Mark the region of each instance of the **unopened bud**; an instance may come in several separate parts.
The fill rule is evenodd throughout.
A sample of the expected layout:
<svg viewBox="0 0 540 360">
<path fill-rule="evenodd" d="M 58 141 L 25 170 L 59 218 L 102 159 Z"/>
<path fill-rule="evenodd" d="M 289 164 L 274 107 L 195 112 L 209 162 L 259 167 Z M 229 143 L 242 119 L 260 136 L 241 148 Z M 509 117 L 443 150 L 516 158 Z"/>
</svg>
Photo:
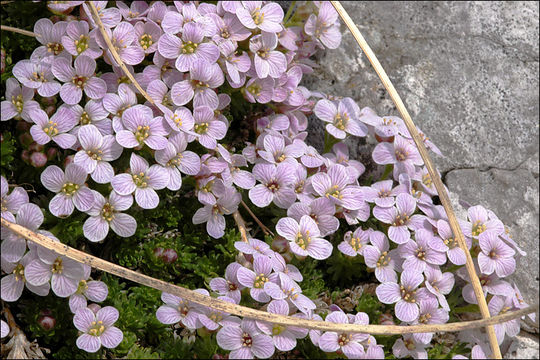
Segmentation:
<svg viewBox="0 0 540 360">
<path fill-rule="evenodd" d="M 39 323 L 40 327 L 47 331 L 49 331 L 54 328 L 56 323 L 56 319 L 53 317 L 51 312 L 47 310 L 41 312 L 41 315 L 38 320 L 38 325 Z"/>
<path fill-rule="evenodd" d="M 101 308 L 101 306 L 97 304 L 93 303 L 92 303 L 88 305 L 88 308 L 93 312 L 95 313 L 93 314 L 97 314 L 97 313 Z"/>
<path fill-rule="evenodd" d="M 52 160 L 56 157 L 58 153 L 58 149 L 54 147 L 50 147 L 52 148 L 48 148 L 46 152 L 47 158 L 48 160 Z"/>
<path fill-rule="evenodd" d="M 21 154 L 21 159 L 26 162 L 29 163 L 30 161 L 30 152 L 27 150 L 23 150 Z"/>
<path fill-rule="evenodd" d="M 162 260 L 166 263 L 170 264 L 175 262 L 177 260 L 178 256 L 175 250 L 170 248 L 165 250 L 164 250 L 161 256 Z"/>
<path fill-rule="evenodd" d="M 38 152 L 43 151 L 44 147 L 44 146 L 35 142 L 33 142 L 29 145 L 28 149 L 29 151 L 34 152 Z"/>
<path fill-rule="evenodd" d="M 37 168 L 44 167 L 47 162 L 47 157 L 44 153 L 40 152 L 33 152 L 30 157 L 30 161 L 31 165 Z"/>
<path fill-rule="evenodd" d="M 67 156 L 64 161 L 64 167 L 65 167 L 69 164 L 74 162 L 74 155 L 69 155 L 71 156 Z"/>
<path fill-rule="evenodd" d="M 32 144 L 33 140 L 33 139 L 30 133 L 28 132 L 24 132 L 19 136 L 19 140 L 23 147 L 28 147 Z"/>
<path fill-rule="evenodd" d="M 45 111 L 50 118 L 55 112 L 56 110 L 56 107 L 53 105 L 50 105 L 45 108 Z"/>
</svg>

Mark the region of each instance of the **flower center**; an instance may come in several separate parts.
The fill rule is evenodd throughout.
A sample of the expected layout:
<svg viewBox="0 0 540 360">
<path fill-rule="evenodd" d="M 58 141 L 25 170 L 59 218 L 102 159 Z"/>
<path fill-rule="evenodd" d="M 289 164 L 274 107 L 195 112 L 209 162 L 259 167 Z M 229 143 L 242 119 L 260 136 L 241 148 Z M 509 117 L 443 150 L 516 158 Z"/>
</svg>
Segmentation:
<svg viewBox="0 0 540 360">
<path fill-rule="evenodd" d="M 400 149 L 396 149 L 395 152 L 396 159 L 401 162 L 405 161 L 407 159 L 408 153 L 407 151 Z"/>
<path fill-rule="evenodd" d="M 88 288 L 87 281 L 85 280 L 81 280 L 78 285 L 76 292 L 77 294 L 81 294 L 85 292 Z"/>
<path fill-rule="evenodd" d="M 263 288 L 265 283 L 269 281 L 269 279 L 265 274 L 261 273 L 255 277 L 254 286 L 256 288 Z"/>
<path fill-rule="evenodd" d="M 484 224 L 479 220 L 478 220 L 473 224 L 472 231 L 472 235 L 474 236 L 478 236 L 485 231 L 486 231 L 487 226 Z"/>
<path fill-rule="evenodd" d="M 352 335 L 351 334 L 347 334 L 343 333 L 338 336 L 338 343 L 340 346 L 344 346 L 348 344 L 351 340 L 352 339 Z"/>
<path fill-rule="evenodd" d="M 124 44 L 124 40 L 122 39 L 113 38 L 112 41 L 113 46 L 117 52 L 121 51 L 121 49 L 124 49 L 128 46 Z"/>
<path fill-rule="evenodd" d="M 23 265 L 19 263 L 15 268 L 12 273 L 13 273 L 16 281 L 25 281 L 24 272 L 24 267 Z"/>
<path fill-rule="evenodd" d="M 297 183 L 296 182 L 295 191 L 297 193 L 302 193 L 304 190 L 305 182 L 306 181 L 302 180 Z"/>
<path fill-rule="evenodd" d="M 64 48 L 63 48 L 62 44 L 49 42 L 46 46 L 47 47 L 47 51 L 50 52 L 54 53 L 54 55 L 58 55 L 62 52 Z"/>
<path fill-rule="evenodd" d="M 87 155 L 92 159 L 98 161 L 102 160 L 103 151 L 98 149 L 99 150 L 95 150 L 95 152 L 91 150 L 87 150 Z"/>
<path fill-rule="evenodd" d="M 409 216 L 406 214 L 398 214 L 394 220 L 393 224 L 391 225 L 396 226 L 402 226 L 408 224 L 409 220 Z"/>
<path fill-rule="evenodd" d="M 260 11 L 260 7 L 257 7 L 251 14 L 253 20 L 256 25 L 259 25 L 263 22 L 264 18 L 264 13 L 261 13 Z"/>
<path fill-rule="evenodd" d="M 333 123 L 335 127 L 341 130 L 345 130 L 345 128 L 348 122 L 349 118 L 347 114 L 341 114 L 339 113 L 335 115 Z"/>
<path fill-rule="evenodd" d="M 234 291 L 238 289 L 237 285 L 229 281 L 227 281 L 228 285 L 229 292 L 230 291 Z"/>
<path fill-rule="evenodd" d="M 454 238 L 448 238 L 444 240 L 443 239 L 444 244 L 451 249 L 457 247 L 458 245 L 457 240 Z"/>
<path fill-rule="evenodd" d="M 352 247 L 354 251 L 358 251 L 362 248 L 363 244 L 360 242 L 360 238 L 357 238 L 351 237 L 350 242 L 350 246 Z"/>
<path fill-rule="evenodd" d="M 412 303 L 416 303 L 415 294 L 416 296 L 416 292 L 414 289 L 413 291 L 411 287 L 405 287 L 402 285 L 401 284 L 400 289 L 402 299 L 408 302 Z"/>
<path fill-rule="evenodd" d="M 74 43 L 76 47 L 77 53 L 80 54 L 86 50 L 87 48 L 88 50 L 89 45 L 88 43 L 90 39 L 88 36 L 81 34 L 79 37 L 79 39 L 74 41 Z"/>
<path fill-rule="evenodd" d="M 114 206 L 107 202 L 103 207 L 101 213 L 102 218 L 109 222 L 113 220 L 115 216 L 114 213 Z"/>
<path fill-rule="evenodd" d="M 391 257 L 389 256 L 387 251 L 383 251 L 376 264 L 377 267 L 381 267 L 386 266 L 388 265 L 391 259 Z"/>
<path fill-rule="evenodd" d="M 498 259 L 499 257 L 499 256 L 495 250 L 491 250 L 489 253 L 489 257 L 492 259 Z"/>
<path fill-rule="evenodd" d="M 217 312 L 212 312 L 208 318 L 216 323 L 220 322 L 223 318 L 222 314 Z"/>
<path fill-rule="evenodd" d="M 3 212 L 8 210 L 7 202 L 7 198 L 2 198 L 1 203 L 1 211 Z"/>
<path fill-rule="evenodd" d="M 29 79 L 38 82 L 47 82 L 47 80 L 44 75 L 45 75 L 43 71 L 41 72 L 33 72 L 33 77 Z"/>
<path fill-rule="evenodd" d="M 184 300 L 181 300 L 177 308 L 178 311 L 184 316 L 186 316 L 187 315 L 189 311 L 188 302 Z"/>
<path fill-rule="evenodd" d="M 55 274 L 62 274 L 63 270 L 63 263 L 61 258 L 59 256 L 54 262 L 52 266 L 52 273 Z"/>
<path fill-rule="evenodd" d="M 503 314 L 507 312 L 512 308 L 510 307 L 503 307 L 499 313 L 499 314 Z"/>
<path fill-rule="evenodd" d="M 152 37 L 150 34 L 146 34 L 146 33 L 140 37 L 139 42 L 141 46 L 144 50 L 147 50 L 153 43 Z"/>
<path fill-rule="evenodd" d="M 91 123 L 91 121 L 90 117 L 86 111 L 83 111 L 80 117 L 80 121 L 81 125 L 87 125 Z"/>
<path fill-rule="evenodd" d="M 430 187 L 432 186 L 432 182 L 431 178 L 429 174 L 424 174 L 422 178 L 422 182 L 426 187 Z"/>
<path fill-rule="evenodd" d="M 429 313 L 427 313 L 419 316 L 419 323 L 421 323 L 425 324 L 429 323 L 429 322 L 432 317 L 433 316 Z"/>
<path fill-rule="evenodd" d="M 44 132 L 51 137 L 57 135 L 59 131 L 58 132 L 57 125 L 58 125 L 57 123 L 52 121 L 53 120 L 49 120 L 47 124 L 43 129 Z"/>
<path fill-rule="evenodd" d="M 277 182 L 277 181 L 274 180 L 265 185 L 272 193 L 273 193 L 277 192 L 280 188 L 280 186 Z"/>
<path fill-rule="evenodd" d="M 252 345 L 252 338 L 249 334 L 245 333 L 243 333 L 242 336 L 242 346 L 245 347 L 251 347 Z"/>
<path fill-rule="evenodd" d="M 407 340 L 404 340 L 404 344 L 406 348 L 410 351 L 415 350 L 416 347 L 413 340 L 411 339 Z"/>
<path fill-rule="evenodd" d="M 150 127 L 147 125 L 143 126 L 139 125 L 137 128 L 137 131 L 135 132 L 135 136 L 140 145 L 141 144 L 142 144 L 146 138 L 147 139 L 150 135 Z"/>
<path fill-rule="evenodd" d="M 268 59 L 269 57 L 269 50 L 268 48 L 264 48 L 257 51 L 257 55 L 264 59 Z"/>
<path fill-rule="evenodd" d="M 286 328 L 286 327 L 281 325 L 275 324 L 272 329 L 272 335 L 276 336 L 277 335 L 281 334 Z"/>
<path fill-rule="evenodd" d="M 126 109 L 130 108 L 130 105 L 126 105 L 122 107 L 117 110 L 116 116 L 121 117 L 123 113 Z"/>
<path fill-rule="evenodd" d="M 81 89 L 84 88 L 86 82 L 88 78 L 83 76 L 76 76 L 72 77 L 72 83 L 76 85 L 77 87 Z"/>
<path fill-rule="evenodd" d="M 424 247 L 419 247 L 415 250 L 416 254 L 416 257 L 421 260 L 424 260 L 425 262 L 426 251 L 422 248 Z"/>
<path fill-rule="evenodd" d="M 126 84 L 130 84 L 131 82 L 131 80 L 125 75 L 123 76 L 119 76 L 117 79 L 117 84 L 125 83 Z"/>
<path fill-rule="evenodd" d="M 326 191 L 325 195 L 328 199 L 331 196 L 337 199 L 341 199 L 340 200 L 344 197 L 343 196 L 340 191 L 338 185 L 333 185 L 331 188 Z"/>
<path fill-rule="evenodd" d="M 199 134 L 204 134 L 208 131 L 209 125 L 209 123 L 208 122 L 204 122 L 202 123 L 198 123 L 194 125 L 194 131 Z"/>
<path fill-rule="evenodd" d="M 391 195 L 391 191 L 389 190 L 380 190 L 378 194 L 378 197 L 381 198 L 385 198 L 390 196 Z"/>
<path fill-rule="evenodd" d="M 389 118 L 383 118 L 382 120 L 382 124 L 386 126 L 392 125 L 396 125 L 396 122 L 393 120 Z"/>
<path fill-rule="evenodd" d="M 199 44 L 194 43 L 191 41 L 187 41 L 187 42 L 182 44 L 181 47 L 183 55 L 184 54 L 193 54 L 196 50 Z"/>
<path fill-rule="evenodd" d="M 178 166 L 181 164 L 183 157 L 183 155 L 179 153 L 180 154 L 178 154 L 167 162 L 167 166 L 170 167 L 174 166 Z"/>
<path fill-rule="evenodd" d="M 80 187 L 78 184 L 76 184 L 69 182 L 71 183 L 67 183 L 63 184 L 61 191 L 66 195 L 68 196 L 72 196 Z"/>
<path fill-rule="evenodd" d="M 138 175 L 136 174 L 132 175 L 133 180 L 136 186 L 141 188 L 145 188 L 148 186 L 149 176 L 142 172 L 141 171 Z"/>
<path fill-rule="evenodd" d="M 88 331 L 88 335 L 89 334 L 96 337 L 101 335 L 105 330 L 105 326 L 104 326 L 102 321 L 101 320 L 99 321 L 92 321 L 90 330 Z"/>
<path fill-rule="evenodd" d="M 228 39 L 230 36 L 229 28 L 228 27 L 224 27 L 221 31 L 221 37 L 225 39 Z"/>
<path fill-rule="evenodd" d="M 486 286 L 490 284 L 491 281 L 490 280 L 488 276 L 480 276 L 479 279 L 482 286 Z"/>
<path fill-rule="evenodd" d="M 261 85 L 257 83 L 254 83 L 247 87 L 247 91 L 256 97 L 259 96 L 262 90 L 262 86 Z"/>
<path fill-rule="evenodd" d="M 303 234 L 300 232 L 298 232 L 295 239 L 295 243 L 301 248 L 304 250 L 305 250 L 307 245 L 311 242 L 311 238 L 309 235 L 309 230 L 307 230 L 306 229 L 305 234 Z"/>
<path fill-rule="evenodd" d="M 20 94 L 16 96 L 12 96 L 12 101 L 11 99 L 12 104 L 16 107 L 18 113 L 21 113 L 23 109 L 24 104 L 22 94 Z"/>
</svg>

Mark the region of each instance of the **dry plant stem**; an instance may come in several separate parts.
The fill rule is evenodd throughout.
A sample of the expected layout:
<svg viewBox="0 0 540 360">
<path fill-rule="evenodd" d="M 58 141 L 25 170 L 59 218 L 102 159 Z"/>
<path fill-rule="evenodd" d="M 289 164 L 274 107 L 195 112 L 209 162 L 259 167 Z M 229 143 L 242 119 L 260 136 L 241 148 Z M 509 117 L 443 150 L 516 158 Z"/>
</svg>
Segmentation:
<svg viewBox="0 0 540 360">
<path fill-rule="evenodd" d="M 33 37 L 36 37 L 36 34 L 33 32 L 17 28 L 9 26 L 4 25 L 0 25 L 0 29 L 3 31 L 8 31 L 17 33 Z"/>
<path fill-rule="evenodd" d="M 265 226 L 257 217 L 251 210 L 243 200 L 241 200 L 241 203 L 243 207 L 247 210 L 250 215 L 263 231 L 265 234 L 266 235 L 270 235 L 275 236 L 272 231 Z"/>
<path fill-rule="evenodd" d="M 233 219 L 234 219 L 240 232 L 241 237 L 243 241 L 247 243 L 250 236 L 249 236 L 245 223 L 243 219 L 238 211 L 236 211 L 231 215 L 233 215 Z"/>
<path fill-rule="evenodd" d="M 342 324 L 313 320 L 309 320 L 274 314 L 231 303 L 207 296 L 122 267 L 75 249 L 14 223 L 1 218 L 1 225 L 28 240 L 54 251 L 59 254 L 88 265 L 92 267 L 155 289 L 172 294 L 201 305 L 242 317 L 288 326 L 294 326 L 325 331 L 353 333 L 368 333 L 378 335 L 383 335 L 428 332 L 451 332 L 483 327 L 489 324 L 496 324 L 508 321 L 528 314 L 537 311 L 538 304 L 527 308 L 486 319 L 453 323 L 404 326 L 394 325 L 374 325 Z"/>
<path fill-rule="evenodd" d="M 442 204 L 447 214 L 451 229 L 460 247 L 466 253 L 466 266 L 480 309 L 483 318 L 488 319 L 490 315 L 485 297 L 470 254 L 467 247 L 462 233 L 452 208 L 450 200 L 442 182 L 432 162 L 422 139 L 419 134 L 417 129 L 412 120 L 401 99 L 383 68 L 357 27 L 339 1 L 330 1 L 360 46 L 377 73 L 400 113 L 411 135 L 428 170 L 430 176 L 434 184 Z M 487 326 L 486 329 L 490 343 L 492 353 L 495 358 L 501 358 L 501 354 L 496 337 L 493 326 Z"/>
<path fill-rule="evenodd" d="M 155 102 L 145 91 L 135 79 L 135 78 L 129 71 L 116 50 L 109 37 L 99 16 L 99 13 L 95 5 L 92 1 L 85 2 L 88 4 L 92 12 L 93 18 L 96 23 L 97 24 L 101 34 L 105 41 L 114 59 L 125 74 L 137 89 L 151 104 L 155 106 Z"/>
</svg>

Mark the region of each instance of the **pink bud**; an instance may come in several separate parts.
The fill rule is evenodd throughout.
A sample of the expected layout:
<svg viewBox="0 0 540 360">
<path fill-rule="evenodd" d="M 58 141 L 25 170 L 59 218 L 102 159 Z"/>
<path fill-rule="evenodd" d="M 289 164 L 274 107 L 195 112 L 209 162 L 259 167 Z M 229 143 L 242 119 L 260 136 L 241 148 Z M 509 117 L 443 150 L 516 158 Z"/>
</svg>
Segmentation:
<svg viewBox="0 0 540 360">
<path fill-rule="evenodd" d="M 175 262 L 177 260 L 178 256 L 175 250 L 170 248 L 165 250 L 164 250 L 161 256 L 162 260 L 166 263 L 170 264 Z"/>
<path fill-rule="evenodd" d="M 69 164 L 74 162 L 74 155 L 69 155 L 71 156 L 67 156 L 64 161 L 64 167 L 65 167 Z"/>
<path fill-rule="evenodd" d="M 31 165 L 37 168 L 44 167 L 47 162 L 47 157 L 44 153 L 40 152 L 33 152 L 30 157 L 30 161 Z"/>
<path fill-rule="evenodd" d="M 38 319 L 38 323 L 44 330 L 48 331 L 54 328 L 56 323 L 56 319 L 50 315 L 43 315 Z"/>
<path fill-rule="evenodd" d="M 155 248 L 153 252 L 156 257 L 161 258 L 163 254 L 164 250 L 164 249 L 160 247 L 156 247 L 158 248 Z"/>
<path fill-rule="evenodd" d="M 279 253 L 285 252 L 289 250 L 289 241 L 281 236 L 278 236 L 272 240 L 271 249 Z"/>
<path fill-rule="evenodd" d="M 394 320 L 393 322 L 393 317 L 392 315 L 387 313 L 384 313 L 379 316 L 379 323 L 382 325 L 395 325 Z"/>
<path fill-rule="evenodd" d="M 101 308 L 101 306 L 97 304 L 93 303 L 92 303 L 88 305 L 88 308 L 94 312 L 94 314 L 98 314 L 97 313 Z"/>
</svg>

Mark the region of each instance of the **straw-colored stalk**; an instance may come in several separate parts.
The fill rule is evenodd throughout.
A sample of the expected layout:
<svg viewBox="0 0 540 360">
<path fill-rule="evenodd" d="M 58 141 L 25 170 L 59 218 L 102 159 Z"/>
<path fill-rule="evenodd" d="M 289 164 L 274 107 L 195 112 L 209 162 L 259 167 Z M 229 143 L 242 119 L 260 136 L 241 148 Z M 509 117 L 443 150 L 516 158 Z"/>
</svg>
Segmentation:
<svg viewBox="0 0 540 360">
<path fill-rule="evenodd" d="M 17 28 L 9 26 L 4 25 L 0 25 L 0 30 L 4 31 L 8 31 L 25 35 L 27 36 L 36 37 L 36 34 L 33 32 Z"/>
<path fill-rule="evenodd" d="M 427 168 L 432 181 L 436 189 L 442 204 L 446 212 L 453 233 L 460 247 L 466 253 L 466 266 L 480 309 L 483 318 L 489 318 L 490 314 L 480 281 L 476 273 L 473 261 L 465 241 L 460 227 L 452 207 L 451 202 L 440 177 L 433 164 L 424 143 L 424 139 L 420 135 L 401 99 L 382 66 L 362 35 L 357 27 L 339 1 L 330 1 L 346 25 L 374 68 L 401 115 L 412 137 Z M 493 326 L 487 326 L 486 328 L 493 356 L 496 358 L 501 358 L 501 354 L 494 330 Z"/>
<path fill-rule="evenodd" d="M 198 293 L 194 291 L 130 270 L 55 241 L 48 237 L 30 230 L 20 225 L 8 221 L 2 217 L 1 225 L 23 238 L 54 251 L 59 254 L 88 265 L 94 268 L 155 289 L 172 294 L 201 305 L 242 317 L 288 326 L 295 326 L 304 328 L 343 333 L 364 333 L 384 335 L 429 332 L 449 332 L 460 331 L 508 321 L 536 311 L 538 304 L 527 308 L 486 319 L 454 323 L 404 326 L 394 325 L 375 325 L 341 324 L 321 321 L 302 319 L 290 316 L 279 315 L 231 303 Z"/>
</svg>

